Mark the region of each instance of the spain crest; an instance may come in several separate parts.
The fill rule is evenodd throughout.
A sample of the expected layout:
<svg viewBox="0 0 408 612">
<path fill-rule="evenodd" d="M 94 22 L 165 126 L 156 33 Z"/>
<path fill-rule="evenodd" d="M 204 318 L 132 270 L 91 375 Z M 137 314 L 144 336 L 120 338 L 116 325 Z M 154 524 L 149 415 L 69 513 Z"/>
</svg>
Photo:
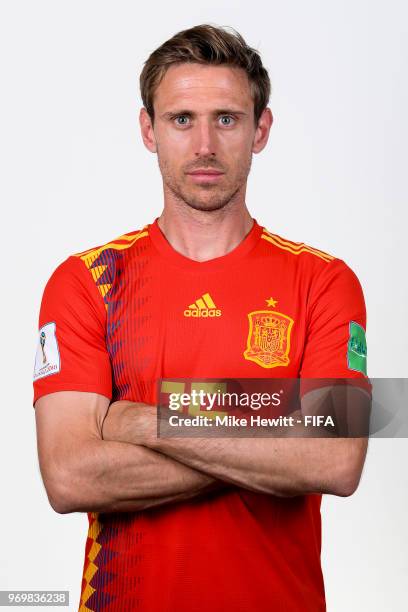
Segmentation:
<svg viewBox="0 0 408 612">
<path fill-rule="evenodd" d="M 255 362 L 265 368 L 270 368 L 280 366 L 287 366 L 290 362 L 289 358 L 290 342 L 290 333 L 294 322 L 292 318 L 277 311 L 259 310 L 248 313 L 249 325 L 249 329 L 247 343 L 247 347 L 243 354 L 246 359 Z"/>
</svg>

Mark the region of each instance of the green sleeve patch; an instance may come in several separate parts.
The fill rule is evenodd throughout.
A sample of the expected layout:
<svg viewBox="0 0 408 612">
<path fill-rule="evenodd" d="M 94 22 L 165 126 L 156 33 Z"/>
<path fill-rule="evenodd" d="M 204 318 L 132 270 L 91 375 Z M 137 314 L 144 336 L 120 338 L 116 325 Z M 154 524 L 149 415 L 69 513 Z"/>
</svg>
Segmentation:
<svg viewBox="0 0 408 612">
<path fill-rule="evenodd" d="M 354 321 L 350 321 L 349 328 L 349 338 L 347 348 L 347 365 L 350 370 L 358 371 L 367 376 L 367 349 L 366 336 L 364 328 Z"/>
</svg>

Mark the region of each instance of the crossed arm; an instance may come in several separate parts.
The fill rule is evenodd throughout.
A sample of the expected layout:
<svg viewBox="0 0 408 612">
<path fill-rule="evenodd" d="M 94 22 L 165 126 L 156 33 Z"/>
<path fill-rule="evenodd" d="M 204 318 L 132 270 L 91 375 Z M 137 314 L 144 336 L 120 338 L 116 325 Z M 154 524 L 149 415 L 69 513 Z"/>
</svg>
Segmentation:
<svg viewBox="0 0 408 612">
<path fill-rule="evenodd" d="M 281 496 L 291 496 L 310 493 L 328 493 L 343 496 L 351 495 L 357 488 L 361 475 L 367 449 L 367 438 L 330 438 L 326 431 L 323 437 L 306 437 L 306 431 L 303 425 L 295 425 L 291 430 L 291 437 L 265 438 L 181 438 L 157 437 L 156 407 L 124 401 L 120 401 L 111 405 L 103 424 L 103 438 L 107 440 L 119 440 L 145 447 L 223 482 L 258 492 Z M 304 413 L 312 414 L 321 400 L 330 395 L 331 387 L 310 392 L 302 401 L 302 409 Z M 363 402 L 367 400 L 360 389 L 349 390 L 358 398 L 350 403 L 355 407 L 360 395 Z"/>
<path fill-rule="evenodd" d="M 97 394 L 74 392 L 57 392 L 40 398 L 36 404 L 37 433 L 40 468 L 52 508 L 61 513 L 80 511 L 116 512 L 135 511 L 185 500 L 229 487 L 238 487 L 279 496 L 291 496 L 309 493 L 327 493 L 343 496 L 351 495 L 358 486 L 367 448 L 367 440 L 363 438 L 253 438 L 193 439 L 157 438 L 156 433 L 156 407 L 124 401 L 109 403 L 109 399 Z"/>
<path fill-rule="evenodd" d="M 69 391 L 60 391 L 40 397 L 35 404 L 39 466 L 49 501 L 54 510 L 59 513 L 80 512 L 124 512 L 141 510 L 173 502 L 182 501 L 220 488 L 224 485 L 207 475 L 145 447 L 121 441 L 102 439 L 102 423 L 109 406 L 109 399 L 96 393 Z M 115 404 L 110 405 L 111 424 L 119 425 L 119 413 L 115 411 Z"/>
</svg>

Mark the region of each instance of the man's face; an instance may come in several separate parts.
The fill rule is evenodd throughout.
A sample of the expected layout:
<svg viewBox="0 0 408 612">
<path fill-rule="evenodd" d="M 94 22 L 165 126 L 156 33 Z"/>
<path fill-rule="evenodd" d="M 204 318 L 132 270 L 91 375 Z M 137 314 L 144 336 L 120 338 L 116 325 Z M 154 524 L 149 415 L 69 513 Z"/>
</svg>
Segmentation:
<svg viewBox="0 0 408 612">
<path fill-rule="evenodd" d="M 170 66 L 155 93 L 154 102 L 155 117 L 151 135 L 151 150 L 156 151 L 165 187 L 177 198 L 196 210 L 214 210 L 222 208 L 241 190 L 245 188 L 251 164 L 254 141 L 257 131 L 254 121 L 254 106 L 246 73 L 242 69 L 225 66 L 216 66 L 186 63 Z"/>
</svg>

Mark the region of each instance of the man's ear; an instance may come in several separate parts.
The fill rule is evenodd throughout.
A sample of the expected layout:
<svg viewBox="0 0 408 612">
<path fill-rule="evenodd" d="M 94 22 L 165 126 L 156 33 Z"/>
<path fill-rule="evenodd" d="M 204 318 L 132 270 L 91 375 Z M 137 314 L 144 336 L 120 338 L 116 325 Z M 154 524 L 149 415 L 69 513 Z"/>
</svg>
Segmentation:
<svg viewBox="0 0 408 612">
<path fill-rule="evenodd" d="M 157 148 L 156 141 L 154 133 L 152 120 L 145 107 L 142 107 L 140 111 L 139 118 L 141 133 L 144 144 L 149 151 L 153 153 L 157 153 Z"/>
<path fill-rule="evenodd" d="M 258 153 L 263 150 L 266 145 L 268 141 L 270 131 L 273 121 L 273 116 L 270 108 L 266 107 L 262 113 L 259 119 L 254 138 L 252 150 L 253 153 Z"/>
</svg>

